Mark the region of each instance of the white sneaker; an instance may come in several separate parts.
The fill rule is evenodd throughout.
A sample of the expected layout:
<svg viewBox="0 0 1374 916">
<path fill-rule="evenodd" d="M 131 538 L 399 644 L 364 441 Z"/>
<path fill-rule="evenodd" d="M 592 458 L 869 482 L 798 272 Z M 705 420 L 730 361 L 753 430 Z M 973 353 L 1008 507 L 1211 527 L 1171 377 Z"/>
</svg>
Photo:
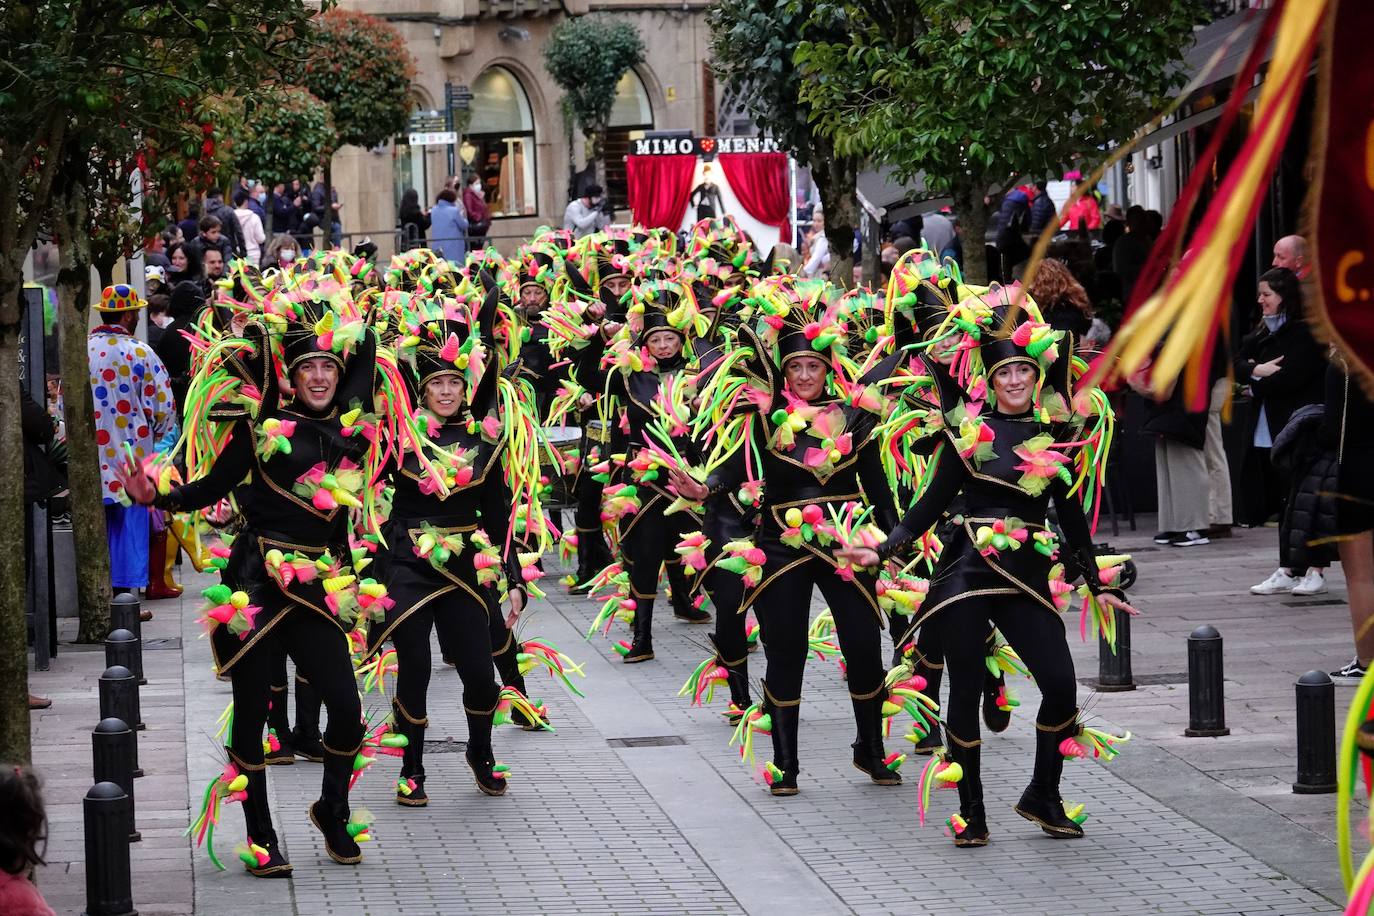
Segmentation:
<svg viewBox="0 0 1374 916">
<path fill-rule="evenodd" d="M 1176 535 L 1169 541 L 1169 545 L 1177 547 L 1186 547 L 1206 545 L 1210 543 L 1209 539 L 1205 533 L 1194 530 L 1190 530 Z"/>
<path fill-rule="evenodd" d="M 1325 593 L 1328 589 L 1322 573 L 1315 569 L 1309 568 L 1305 575 L 1291 588 L 1291 593 L 1296 596 L 1311 596 Z"/>
<path fill-rule="evenodd" d="M 1283 570 L 1283 568 L 1278 568 L 1266 580 L 1250 588 L 1251 593 L 1257 595 L 1272 595 L 1284 592 L 1290 592 L 1299 584 L 1299 580 Z"/>
</svg>

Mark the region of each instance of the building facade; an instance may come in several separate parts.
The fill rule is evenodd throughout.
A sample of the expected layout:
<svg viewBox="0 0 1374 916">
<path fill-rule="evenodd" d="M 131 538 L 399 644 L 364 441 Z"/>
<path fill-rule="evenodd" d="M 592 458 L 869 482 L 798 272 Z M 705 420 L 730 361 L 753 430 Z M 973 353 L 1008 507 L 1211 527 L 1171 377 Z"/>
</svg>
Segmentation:
<svg viewBox="0 0 1374 916">
<path fill-rule="evenodd" d="M 343 203 L 344 230 L 352 238 L 369 233 L 387 255 L 394 244 L 398 200 L 407 188 L 418 190 L 422 203 L 431 205 L 447 177 L 480 174 L 493 217 L 487 237 L 506 251 L 544 225 L 561 225 L 573 174 L 585 167 L 582 135 L 565 122 L 560 103 L 562 92 L 544 69 L 543 50 L 555 25 L 566 17 L 601 11 L 634 23 L 645 44 L 645 61 L 621 79 L 606 148 L 608 194 L 625 219 L 624 155 L 632 140 L 651 129 L 715 133 L 716 91 L 708 64 L 709 30 L 704 17 L 708 5 L 698 0 L 438 0 L 347 0 L 341 5 L 385 19 L 401 32 L 416 62 L 413 131 L 373 150 L 346 147 L 333 158 L 333 177 Z"/>
</svg>

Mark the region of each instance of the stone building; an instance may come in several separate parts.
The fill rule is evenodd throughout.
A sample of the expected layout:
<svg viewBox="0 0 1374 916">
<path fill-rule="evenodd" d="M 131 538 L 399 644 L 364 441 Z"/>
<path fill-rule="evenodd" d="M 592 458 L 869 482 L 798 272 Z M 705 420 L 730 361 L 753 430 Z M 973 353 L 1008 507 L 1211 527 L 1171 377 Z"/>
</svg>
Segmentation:
<svg viewBox="0 0 1374 916">
<path fill-rule="evenodd" d="M 333 174 L 340 196 L 345 233 L 370 233 L 386 255 L 391 251 L 400 195 L 410 186 L 419 191 L 422 203 L 431 204 L 448 174 L 481 174 L 494 219 L 487 235 L 504 250 L 542 225 L 561 225 L 572 174 L 584 167 L 582 134 L 564 123 L 560 102 L 562 93 L 543 67 L 543 49 L 554 26 L 565 17 L 600 11 L 624 18 L 636 25 L 646 47 L 645 62 L 621 79 L 607 143 L 607 190 L 622 219 L 628 218 L 623 156 L 631 140 L 646 130 L 677 130 L 705 136 L 716 132 L 717 93 L 708 65 L 709 32 L 702 0 L 432 0 L 344 0 L 343 6 L 385 19 L 400 31 L 416 61 L 414 133 L 440 133 L 456 128 L 456 142 L 412 146 L 410 133 L 374 150 L 346 147 L 334 157 Z"/>
</svg>

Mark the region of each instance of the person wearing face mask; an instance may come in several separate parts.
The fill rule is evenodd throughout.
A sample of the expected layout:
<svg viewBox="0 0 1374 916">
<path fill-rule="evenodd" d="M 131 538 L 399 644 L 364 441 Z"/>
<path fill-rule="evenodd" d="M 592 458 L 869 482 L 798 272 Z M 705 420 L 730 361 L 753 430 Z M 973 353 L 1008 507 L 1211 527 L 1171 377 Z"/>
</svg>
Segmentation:
<svg viewBox="0 0 1374 916">
<path fill-rule="evenodd" d="M 632 338 L 621 340 L 608 359 L 613 362 L 606 391 L 613 402 L 624 406 L 628 431 L 625 460 L 615 483 L 633 488 L 639 503 L 638 510 L 619 519 L 618 540 L 622 562 L 629 579 L 629 597 L 634 610 L 632 642 L 616 646 L 625 664 L 643 663 L 654 659 L 652 635 L 653 614 L 660 574 L 666 565 L 674 617 L 692 624 L 710 623 L 711 615 L 693 605 L 691 585 L 674 548 L 696 528 L 695 517 L 683 512 L 664 514 L 676 496 L 669 491 L 663 472 L 653 470 L 650 445 L 659 441 L 650 431 L 662 409 L 682 415 L 686 406 L 672 399 L 682 395 L 688 374 L 684 348 L 697 306 L 689 286 L 673 280 L 642 280 L 631 288 L 630 318 L 640 317 Z M 686 429 L 667 429 L 678 452 L 700 459 Z M 584 366 L 600 364 L 606 341 L 598 335 L 580 358 Z"/>
<path fill-rule="evenodd" d="M 418 300 L 402 308 L 401 322 L 413 330 L 402 345 L 415 372 L 406 378 L 414 387 L 420 427 L 426 430 L 423 454 L 409 446 L 389 476 L 395 491 L 385 533 L 388 594 L 395 600 L 381 624 L 370 631 L 370 653 L 375 654 L 388 639 L 396 648 L 398 669 L 393 710 L 397 730 L 408 738 L 396 791 L 396 803 L 412 808 L 428 803 L 423 753 L 428 717 L 427 690 L 431 672 L 430 635 L 434 629 L 463 683 L 462 702 L 468 728 L 466 759 L 480 791 L 493 797 L 506 793 L 505 769 L 495 761 L 491 731 L 499 700 L 509 701 L 522 720 L 537 728 L 547 727 L 523 697 L 523 681 L 514 662 L 503 672 L 504 689 L 492 676 L 495 633 L 506 641 L 527 600 L 516 543 L 507 545 L 516 492 L 528 491 L 539 464 L 514 451 L 515 432 L 525 422 L 509 413 L 526 409 L 516 383 L 498 372 L 492 332 L 499 292 L 493 287 L 484 299 Z M 503 622 L 491 594 L 494 585 L 479 568 L 485 557 L 502 569 L 509 587 L 510 610 Z"/>
<path fill-rule="evenodd" d="M 982 795 L 979 703 L 984 684 L 985 640 L 989 621 L 997 626 L 1029 670 L 1043 697 L 1036 719 L 1036 749 L 1032 779 L 1014 810 L 1055 838 L 1082 837 L 1082 826 L 1067 814 L 1058 792 L 1064 757 L 1062 745 L 1082 733 L 1074 669 L 1058 610 L 1066 567 L 1078 570 L 1094 600 L 1106 609 L 1135 613 L 1120 594 L 1103 584 L 1083 508 L 1070 490 L 1072 444 L 1084 441 L 1082 419 L 1067 407 L 1074 401 L 1071 337 L 1042 324 L 1028 299 L 1020 301 L 1029 314 L 1012 335 L 1001 332 L 1011 301 L 1006 290 L 995 289 L 959 304 L 965 314 L 991 314 L 986 338 L 977 347 L 988 404 L 981 411 L 971 398 L 964 402 L 960 424 L 939 426 L 928 486 L 877 549 L 853 545 L 838 554 L 858 567 L 872 567 L 910 551 L 959 494 L 964 498 L 962 518 L 941 550 L 937 568 L 911 626 L 937 629 L 950 680 L 945 722 L 949 762 L 958 764 L 959 817 L 950 821 L 956 847 L 981 847 L 989 841 L 988 823 Z M 1068 545 L 1062 548 L 1046 520 L 1051 499 Z"/>
<path fill-rule="evenodd" d="M 803 674 L 809 650 L 809 607 L 813 591 L 819 589 L 830 610 L 843 654 L 857 734 L 851 747 L 853 765 L 879 786 L 897 786 L 903 781 L 883 748 L 883 705 L 887 698 L 881 643 L 884 617 L 877 598 L 877 577 L 865 570 L 843 569 L 816 529 L 853 507 L 868 507 L 884 529 L 896 524 L 897 510 L 881 462 L 879 441 L 873 434 L 879 417 L 870 407 L 854 405 L 838 396 L 849 369 L 843 361 L 848 334 L 835 305 L 824 303 L 824 284 L 781 277 L 760 280 L 749 293 L 759 319 L 754 328 L 759 356 L 753 374 L 761 380 L 760 397 L 769 399 L 744 434 L 749 439 L 701 483 L 676 468 L 670 476 L 674 491 L 687 499 L 702 501 L 733 493 L 742 505 L 757 505 L 761 519 L 752 543 L 724 548 L 732 557 L 719 563 L 738 570 L 743 560 L 745 592 L 739 612 L 753 608 L 758 618 L 766 660 L 762 705 L 746 711 L 741 727 L 751 730 L 768 721 L 774 757 L 763 769 L 772 795 L 791 796 L 799 792 L 798 732 Z"/>
<path fill-rule="evenodd" d="M 1261 526 L 1276 512 L 1282 515 L 1290 485 L 1289 479 L 1275 468 L 1270 456 L 1273 443 L 1292 415 L 1303 406 L 1323 403 L 1326 362 L 1324 351 L 1313 337 L 1303 314 L 1301 289 L 1297 274 L 1285 267 L 1275 267 L 1264 273 L 1258 282 L 1259 325 L 1242 339 L 1233 364 L 1237 381 L 1247 386 L 1251 395 L 1253 424 L 1242 470 L 1243 522 L 1250 526 Z M 1288 592 L 1302 596 L 1318 594 L 1327 590 L 1321 568 L 1296 568 L 1282 539 L 1280 565 L 1270 577 L 1250 589 L 1260 596 Z"/>
<path fill-rule="evenodd" d="M 291 235 L 286 233 L 278 233 L 273 239 L 264 253 L 262 266 L 264 269 L 271 268 L 283 269 L 289 266 L 297 259 L 299 252 L 295 238 Z"/>
<path fill-rule="evenodd" d="M 481 250 L 487 243 L 486 234 L 491 225 L 490 209 L 486 201 L 481 176 L 475 173 L 469 177 L 463 190 L 462 201 L 469 223 L 468 232 L 472 239 L 469 246 L 474 250 Z"/>
<path fill-rule="evenodd" d="M 360 617 L 379 611 L 384 592 L 352 566 L 350 507 L 362 507 L 368 481 L 377 475 L 368 439 L 382 434 L 378 421 L 358 412 L 373 405 L 377 357 L 376 334 L 364 325 L 361 313 L 347 298 L 329 305 L 285 296 L 272 299 L 272 310 L 247 325 L 239 348 L 219 348 L 201 365 L 192 388 L 219 391 L 233 378 L 258 401 L 253 411 L 239 397 L 231 401 L 200 400 L 203 409 L 187 417 L 187 442 L 221 442 L 217 455 L 188 449 L 188 484 L 156 484 L 146 469 L 125 466 L 120 478 L 134 502 L 180 513 L 205 509 L 234 491 L 244 520 L 204 618 L 217 672 L 230 677 L 235 709 L 227 750 L 230 767 L 248 781 L 243 807 L 251 855 L 244 857 L 246 870 L 256 877 L 282 877 L 292 870 L 273 829 L 267 791 L 263 734 L 272 700 L 271 683 L 284 653 L 327 706 L 329 721 L 323 736 L 323 773 L 320 799 L 309 808 L 310 820 L 323 836 L 326 853 L 339 864 L 356 864 L 362 857 L 357 839 L 364 829 L 351 816 L 348 793 L 364 731 L 348 636 Z M 327 313 L 335 332 L 331 341 L 315 332 Z M 362 508 L 364 530 L 377 532 L 376 512 Z M 269 346 L 268 334 L 281 336 L 281 350 Z"/>
</svg>

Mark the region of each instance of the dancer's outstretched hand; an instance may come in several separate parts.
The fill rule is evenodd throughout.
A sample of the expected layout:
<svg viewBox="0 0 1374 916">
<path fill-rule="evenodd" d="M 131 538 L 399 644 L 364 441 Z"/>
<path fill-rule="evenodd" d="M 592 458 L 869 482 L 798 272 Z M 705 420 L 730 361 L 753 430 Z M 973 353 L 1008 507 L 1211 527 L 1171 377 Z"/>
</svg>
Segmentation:
<svg viewBox="0 0 1374 916">
<path fill-rule="evenodd" d="M 859 546 L 850 546 L 835 550 L 836 558 L 847 561 L 853 566 L 863 568 L 876 567 L 880 562 L 880 558 L 877 552 L 870 548 Z"/>
<path fill-rule="evenodd" d="M 679 495 L 685 499 L 699 501 L 709 495 L 710 491 L 706 485 L 675 468 L 669 470 L 670 483 Z"/>
<path fill-rule="evenodd" d="M 1118 609 L 1127 614 L 1133 616 L 1139 615 L 1140 611 L 1121 598 L 1109 592 L 1104 592 L 1098 596 L 1098 600 L 1103 604 L 1114 609 Z"/>
<path fill-rule="evenodd" d="M 136 466 L 132 457 L 125 456 L 124 463 L 114 466 L 113 471 L 115 477 L 132 500 L 141 505 L 150 505 L 154 500 L 156 492 L 152 483 L 142 469 Z"/>
</svg>

